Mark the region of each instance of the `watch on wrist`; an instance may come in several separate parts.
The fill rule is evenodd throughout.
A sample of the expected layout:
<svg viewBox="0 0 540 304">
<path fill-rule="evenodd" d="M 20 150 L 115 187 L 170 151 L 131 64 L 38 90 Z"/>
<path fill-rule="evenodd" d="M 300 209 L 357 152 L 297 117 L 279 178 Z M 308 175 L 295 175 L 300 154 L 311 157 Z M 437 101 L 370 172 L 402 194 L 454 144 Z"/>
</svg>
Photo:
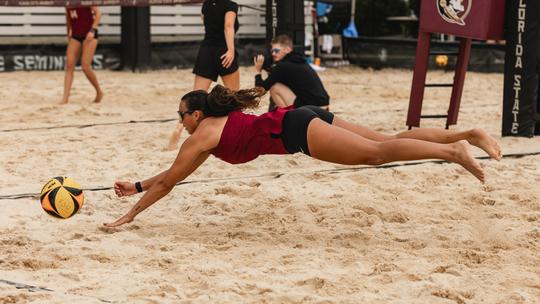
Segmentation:
<svg viewBox="0 0 540 304">
<path fill-rule="evenodd" d="M 137 181 L 139 182 L 135 182 L 135 187 L 138 193 L 141 193 L 143 190 L 141 183 L 142 182 Z"/>
</svg>

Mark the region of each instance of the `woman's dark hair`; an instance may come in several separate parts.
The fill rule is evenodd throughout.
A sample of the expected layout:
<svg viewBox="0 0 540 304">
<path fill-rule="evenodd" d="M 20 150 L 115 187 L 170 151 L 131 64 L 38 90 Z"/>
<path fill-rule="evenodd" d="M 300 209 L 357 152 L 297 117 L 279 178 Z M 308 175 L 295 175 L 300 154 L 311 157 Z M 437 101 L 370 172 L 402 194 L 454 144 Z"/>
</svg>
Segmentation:
<svg viewBox="0 0 540 304">
<path fill-rule="evenodd" d="M 188 93 L 182 97 L 181 101 L 185 102 L 188 111 L 195 111 L 199 110 L 203 112 L 205 116 L 215 116 L 213 117 L 225 116 L 232 111 L 250 108 L 256 108 L 259 106 L 260 98 L 267 92 L 262 88 L 258 87 L 250 89 L 235 91 L 229 89 L 221 85 L 216 85 L 209 94 L 203 90 L 198 90 Z"/>
</svg>

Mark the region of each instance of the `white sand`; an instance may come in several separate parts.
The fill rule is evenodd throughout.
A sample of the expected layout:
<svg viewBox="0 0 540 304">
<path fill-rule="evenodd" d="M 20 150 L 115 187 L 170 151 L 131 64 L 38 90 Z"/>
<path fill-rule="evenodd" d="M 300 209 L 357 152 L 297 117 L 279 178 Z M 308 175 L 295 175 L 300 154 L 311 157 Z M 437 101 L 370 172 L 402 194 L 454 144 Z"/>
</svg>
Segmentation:
<svg viewBox="0 0 540 304">
<path fill-rule="evenodd" d="M 288 156 L 263 156 L 248 164 L 233 166 L 212 157 L 187 180 L 195 182 L 175 188 L 168 196 L 137 217 L 134 222 L 117 230 L 103 229 L 101 225 L 122 216 L 137 200 L 138 196 L 118 200 L 112 191 L 86 191 L 86 205 L 73 219 L 60 221 L 45 214 L 36 199 L 0 200 L 0 303 L 101 303 L 105 300 L 120 303 L 519 303 L 540 302 L 540 156 L 481 161 L 488 179 L 484 186 L 456 164 L 425 164 L 384 169 L 325 171 L 345 167 L 317 161 L 302 155 Z M 66 174 L 88 188 L 111 186 L 116 179 L 141 180 L 168 168 L 177 152 L 162 151 L 176 122 L 166 122 L 8 132 L 0 132 L 0 196 L 38 192 L 50 177 Z M 0 74 L 0 129 L 7 129 L 175 118 L 179 97 L 190 89 L 193 79 L 189 70 L 138 73 L 98 71 L 106 95 L 102 104 L 92 104 L 93 92 L 81 72 L 77 71 L 70 105 L 60 106 L 63 72 L 21 72 Z M 344 118 L 390 133 L 404 131 L 412 73 L 405 70 L 371 71 L 353 68 L 327 70 L 321 76 L 332 98 L 332 109 Z M 503 75 L 468 73 L 458 125 L 452 129 L 483 127 L 500 141 L 504 153 L 540 152 L 540 139 L 500 138 Z M 445 114 L 451 90 L 430 89 L 425 96 L 424 114 Z M 9 285 L 1 280 L 23 283 L 53 290 L 32 292 Z M 252 85 L 252 69 L 241 69 L 243 88 Z M 434 72 L 429 76 L 432 81 L 451 81 L 452 73 Z M 444 120 L 424 120 L 422 126 L 444 127 Z M 475 156 L 485 156 L 482 151 L 474 149 Z M 213 182 L 196 182 L 208 179 L 221 179 Z"/>
</svg>

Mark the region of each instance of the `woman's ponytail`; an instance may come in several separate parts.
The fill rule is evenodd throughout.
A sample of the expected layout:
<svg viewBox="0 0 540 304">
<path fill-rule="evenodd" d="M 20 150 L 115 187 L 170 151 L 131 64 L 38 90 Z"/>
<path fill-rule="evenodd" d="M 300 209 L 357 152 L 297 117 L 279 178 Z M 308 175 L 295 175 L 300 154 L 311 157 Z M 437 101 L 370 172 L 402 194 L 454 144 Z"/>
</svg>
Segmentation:
<svg viewBox="0 0 540 304">
<path fill-rule="evenodd" d="M 202 90 L 200 90 L 191 92 L 182 97 L 182 101 L 185 101 L 189 111 L 201 110 L 207 116 L 226 116 L 230 111 L 241 110 L 249 108 L 257 108 L 260 102 L 260 98 L 267 92 L 264 89 L 259 87 L 237 91 L 233 91 L 221 85 L 216 85 L 209 94 Z"/>
</svg>

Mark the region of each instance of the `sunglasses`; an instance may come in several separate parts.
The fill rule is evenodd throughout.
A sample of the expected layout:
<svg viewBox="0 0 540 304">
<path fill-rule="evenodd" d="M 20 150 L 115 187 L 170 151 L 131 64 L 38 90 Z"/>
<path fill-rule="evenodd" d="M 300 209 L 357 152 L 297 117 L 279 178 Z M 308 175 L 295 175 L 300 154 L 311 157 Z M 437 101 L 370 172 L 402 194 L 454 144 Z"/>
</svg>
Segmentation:
<svg viewBox="0 0 540 304">
<path fill-rule="evenodd" d="M 276 54 L 280 52 L 281 50 L 281 48 L 273 48 L 269 51 L 273 54 Z"/>
<path fill-rule="evenodd" d="M 187 111 L 183 112 L 181 111 L 177 111 L 178 115 L 179 113 L 180 121 L 183 121 L 184 119 L 185 114 L 191 114 L 195 112 L 196 111 Z"/>
</svg>

